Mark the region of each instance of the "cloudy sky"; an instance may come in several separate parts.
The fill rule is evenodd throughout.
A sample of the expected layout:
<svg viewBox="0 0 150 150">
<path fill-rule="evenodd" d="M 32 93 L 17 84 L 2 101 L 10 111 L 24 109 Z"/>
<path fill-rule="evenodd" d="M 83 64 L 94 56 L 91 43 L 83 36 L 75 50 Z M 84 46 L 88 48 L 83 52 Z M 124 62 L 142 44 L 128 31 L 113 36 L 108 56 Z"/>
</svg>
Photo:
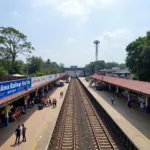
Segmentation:
<svg viewBox="0 0 150 150">
<path fill-rule="evenodd" d="M 31 41 L 36 50 L 33 53 L 33 55 L 40 56 L 44 59 L 50 58 L 50 59 L 59 63 L 63 63 L 67 66 L 73 65 L 84 66 L 91 61 L 95 61 L 95 48 L 93 42 L 96 39 L 100 40 L 99 53 L 99 60 L 112 61 L 116 61 L 120 63 L 124 62 L 126 55 L 125 48 L 128 43 L 140 36 L 144 36 L 149 29 L 150 31 L 150 16 L 149 18 L 150 10 L 149 8 L 150 4 L 150 0 L 0 0 L 0 26 L 4 26 L 6 27 L 10 26 L 15 28 L 19 30 L 23 33 L 27 35 L 29 41 Z M 23 56 L 20 56 L 21 59 L 24 59 Z"/>
</svg>

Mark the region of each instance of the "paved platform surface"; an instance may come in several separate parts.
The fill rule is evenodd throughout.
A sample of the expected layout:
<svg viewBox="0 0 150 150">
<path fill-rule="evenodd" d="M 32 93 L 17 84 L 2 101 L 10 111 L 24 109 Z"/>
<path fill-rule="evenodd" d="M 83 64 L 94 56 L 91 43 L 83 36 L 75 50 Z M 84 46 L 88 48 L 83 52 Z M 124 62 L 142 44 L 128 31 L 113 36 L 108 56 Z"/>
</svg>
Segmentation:
<svg viewBox="0 0 150 150">
<path fill-rule="evenodd" d="M 53 89 L 50 95 L 50 97 L 58 99 L 57 100 L 57 107 L 55 108 L 53 108 L 49 106 L 45 108 L 42 110 L 37 110 L 37 105 L 34 106 L 34 108 L 28 110 L 27 114 L 25 115 L 20 116 L 15 122 L 11 123 L 10 123 L 8 127 L 2 128 L 0 130 L 0 150 L 33 150 L 37 149 L 41 150 L 45 150 L 48 141 L 50 137 L 50 135 L 46 135 L 48 140 L 42 137 L 46 137 L 45 134 L 46 133 L 50 134 L 51 133 L 53 132 L 53 128 L 56 121 L 61 107 L 63 102 L 64 98 L 60 98 L 60 91 L 63 91 L 65 96 L 69 84 L 65 84 L 65 85 L 66 86 Z M 19 145 L 14 145 L 15 139 L 15 135 L 14 133 L 17 126 L 22 124 L 23 123 L 24 123 L 27 129 L 27 133 L 26 134 L 27 138 L 27 142 L 22 142 Z M 45 130 L 49 129 L 48 132 Z M 22 141 L 22 137 L 21 136 L 21 141 Z"/>
<path fill-rule="evenodd" d="M 150 142 L 148 138 L 150 137 L 150 119 L 148 114 L 145 114 L 135 107 L 136 108 L 128 108 L 125 100 L 118 98 L 115 97 L 114 106 L 111 105 L 111 99 L 112 93 L 101 91 L 96 91 L 95 88 L 89 86 L 89 83 L 84 80 L 84 78 L 79 78 L 80 80 L 85 86 L 88 90 L 95 98 L 100 104 L 108 113 L 113 119 L 133 142 L 140 150 L 150 150 Z M 146 136 L 145 136 L 140 132 L 143 132 Z M 140 131 L 139 130 L 140 128 Z"/>
</svg>

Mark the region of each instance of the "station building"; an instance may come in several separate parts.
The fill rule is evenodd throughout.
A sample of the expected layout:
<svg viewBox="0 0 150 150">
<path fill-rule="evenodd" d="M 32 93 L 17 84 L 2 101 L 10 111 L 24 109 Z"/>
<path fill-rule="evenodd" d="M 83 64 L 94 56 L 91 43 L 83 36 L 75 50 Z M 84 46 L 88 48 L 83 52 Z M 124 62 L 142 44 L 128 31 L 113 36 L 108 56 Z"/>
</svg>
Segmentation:
<svg viewBox="0 0 150 150">
<path fill-rule="evenodd" d="M 67 76 L 67 73 L 61 73 L 59 74 L 55 74 L 44 76 L 29 78 L 23 78 L 15 80 L 0 82 L 0 127 L 4 126 L 8 126 L 8 124 L 10 120 L 10 116 L 11 110 L 15 109 L 22 109 L 22 107 L 25 111 L 25 113 L 30 106 L 33 99 L 34 97 L 34 103 L 37 103 L 41 100 L 39 99 L 42 94 L 45 95 L 46 95 L 46 93 L 54 88 L 56 81 L 63 79 Z"/>
<path fill-rule="evenodd" d="M 80 68 L 82 67 L 78 68 L 78 66 L 72 66 L 69 68 L 65 68 L 64 67 L 63 72 L 65 72 L 69 74 L 73 77 L 80 76 L 78 77 L 82 77 L 86 76 L 86 72 L 85 68 Z"/>
</svg>

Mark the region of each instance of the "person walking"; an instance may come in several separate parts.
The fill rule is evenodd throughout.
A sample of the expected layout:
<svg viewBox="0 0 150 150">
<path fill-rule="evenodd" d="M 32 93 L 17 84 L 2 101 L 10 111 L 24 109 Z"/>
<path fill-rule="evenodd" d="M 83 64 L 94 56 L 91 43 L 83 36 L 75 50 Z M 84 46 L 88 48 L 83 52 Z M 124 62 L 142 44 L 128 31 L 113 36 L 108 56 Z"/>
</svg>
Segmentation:
<svg viewBox="0 0 150 150">
<path fill-rule="evenodd" d="M 18 127 L 15 131 L 16 137 L 15 144 L 19 143 L 18 144 L 21 142 L 20 141 L 20 137 L 21 133 L 20 126 L 18 126 Z"/>
<path fill-rule="evenodd" d="M 25 128 L 24 124 L 22 124 L 22 134 L 23 140 L 21 141 L 26 142 L 26 126 Z"/>
<path fill-rule="evenodd" d="M 111 102 L 113 106 L 114 101 L 114 97 L 112 95 Z"/>
</svg>

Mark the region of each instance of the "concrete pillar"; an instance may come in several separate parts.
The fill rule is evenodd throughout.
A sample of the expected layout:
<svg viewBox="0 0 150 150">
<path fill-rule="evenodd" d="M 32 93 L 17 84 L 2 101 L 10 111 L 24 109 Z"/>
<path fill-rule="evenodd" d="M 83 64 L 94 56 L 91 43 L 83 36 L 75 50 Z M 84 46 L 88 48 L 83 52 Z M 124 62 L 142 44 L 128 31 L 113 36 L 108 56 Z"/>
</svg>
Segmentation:
<svg viewBox="0 0 150 150">
<path fill-rule="evenodd" d="M 145 113 L 148 113 L 148 104 L 149 104 L 148 100 L 148 96 L 146 96 L 145 99 Z"/>
<path fill-rule="evenodd" d="M 5 126 L 8 126 L 9 120 L 9 115 L 8 114 L 10 110 L 10 106 L 7 104 L 6 103 L 5 110 Z"/>
<path fill-rule="evenodd" d="M 39 96 L 38 95 L 38 90 L 36 90 L 35 93 L 35 97 Z"/>
<path fill-rule="evenodd" d="M 120 87 L 116 86 L 116 93 L 119 93 L 119 88 Z"/>
<path fill-rule="evenodd" d="M 109 91 L 111 91 L 111 84 L 109 84 Z"/>
<path fill-rule="evenodd" d="M 28 100 L 29 96 L 27 95 L 25 96 L 24 97 L 24 107 L 25 113 L 27 111 L 28 105 Z"/>
<path fill-rule="evenodd" d="M 116 95 L 119 96 L 118 93 L 119 95 L 119 88 L 120 87 L 116 86 Z"/>
</svg>

